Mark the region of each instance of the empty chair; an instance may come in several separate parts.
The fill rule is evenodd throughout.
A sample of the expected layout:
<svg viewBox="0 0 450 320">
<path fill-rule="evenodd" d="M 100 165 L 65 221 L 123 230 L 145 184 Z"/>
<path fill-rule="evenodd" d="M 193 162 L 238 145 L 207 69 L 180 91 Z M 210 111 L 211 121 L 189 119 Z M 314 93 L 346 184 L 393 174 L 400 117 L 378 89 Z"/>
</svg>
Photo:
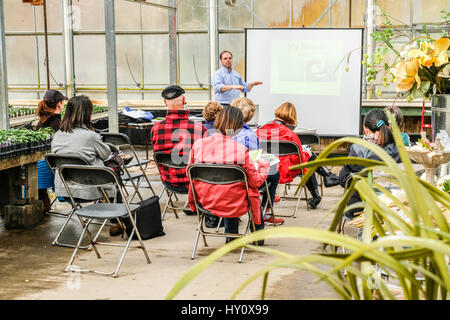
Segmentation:
<svg viewBox="0 0 450 320">
<path fill-rule="evenodd" d="M 318 145 L 319 151 L 320 153 L 321 144 L 321 140 L 319 136 L 317 134 L 313 133 L 299 133 L 297 134 L 303 146 L 306 145 Z M 324 178 L 323 176 L 319 175 L 320 176 L 319 183 L 321 194 L 321 196 L 323 196 Z M 317 174 L 317 172 L 314 173 Z"/>
<path fill-rule="evenodd" d="M 135 221 L 136 217 L 136 212 L 140 205 L 127 203 L 121 184 L 120 184 L 114 171 L 106 167 L 102 167 L 79 165 L 62 165 L 59 169 L 60 176 L 66 190 L 75 209 L 74 213 L 82 219 L 87 219 L 79 239 L 67 266 L 66 271 L 89 272 L 111 275 L 116 278 L 135 232 L 141 245 L 134 247 L 142 250 L 147 262 L 151 263 Z M 119 219 L 128 217 L 133 227 L 125 245 L 99 242 L 94 239 L 88 234 L 89 241 L 98 258 L 102 258 L 101 257 L 96 245 L 104 245 L 125 247 L 117 266 L 114 271 L 110 272 L 99 271 L 90 269 L 74 270 L 72 266 L 78 250 L 84 236 L 93 220 L 98 219 L 103 220 L 105 224 L 109 219 Z M 75 185 L 87 187 L 95 187 L 100 189 L 104 195 L 105 202 L 99 202 L 81 208 L 76 206 L 76 202 L 70 190 L 70 185 Z M 103 188 L 110 185 L 115 186 L 124 200 L 123 203 L 110 203 L 107 195 Z"/>
<path fill-rule="evenodd" d="M 124 148 L 130 150 L 134 159 L 128 164 L 124 165 L 124 169 L 125 173 L 122 177 L 122 181 L 126 182 L 130 181 L 135 191 L 130 200 L 131 201 L 137 193 L 141 200 L 143 200 L 139 192 L 139 187 L 141 187 L 141 178 L 144 178 L 148 185 L 148 187 L 155 196 L 156 194 L 146 174 L 143 166 L 147 167 L 147 164 L 151 161 L 147 160 L 140 160 L 137 155 L 134 149 L 128 136 L 122 133 L 101 132 L 100 134 L 104 142 L 111 144 L 115 146 L 121 150 Z M 139 173 L 130 173 L 128 169 L 132 167 L 139 167 L 140 171 Z"/>
<path fill-rule="evenodd" d="M 161 151 L 155 152 L 154 153 L 153 157 L 160 174 L 160 176 L 166 172 L 170 172 L 170 169 L 179 169 L 186 168 L 187 164 L 182 162 L 178 164 L 172 161 L 171 154 L 167 154 Z M 182 207 L 176 207 L 173 202 L 172 197 L 176 197 L 176 194 L 188 194 L 188 190 L 182 191 L 182 192 L 177 188 L 173 186 L 168 182 L 163 182 L 163 188 L 159 196 L 161 197 L 165 190 L 168 195 L 168 200 L 163 210 L 162 215 L 162 219 L 164 219 L 167 209 L 170 209 L 174 211 L 176 218 L 178 218 L 177 210 L 189 209 L 186 206 Z"/>
<path fill-rule="evenodd" d="M 247 175 L 245 171 L 242 167 L 236 165 L 214 164 L 202 164 L 196 163 L 190 165 L 187 169 L 187 173 L 191 188 L 196 210 L 198 217 L 198 221 L 197 233 L 191 258 L 194 259 L 196 253 L 200 234 L 203 238 L 204 245 L 207 247 L 206 236 L 236 238 L 244 236 L 249 233 L 251 229 L 255 230 L 255 226 L 253 220 Z M 193 182 L 197 180 L 213 185 L 219 185 L 241 183 L 245 184 L 245 190 L 248 208 L 248 222 L 245 228 L 245 231 L 241 233 L 231 233 L 219 232 L 218 230 L 212 231 L 206 231 L 204 224 L 205 220 L 205 213 L 214 214 L 214 212 L 211 212 L 203 208 L 197 197 L 198 195 Z M 242 262 L 245 247 L 242 247 L 239 262 Z M 227 208 L 219 208 L 223 210 Z"/>
<path fill-rule="evenodd" d="M 299 147 L 296 143 L 292 141 L 274 140 L 260 140 L 260 145 L 264 152 L 272 154 L 278 157 L 283 156 L 293 155 L 297 155 L 301 164 L 301 157 Z M 296 209 L 292 215 L 278 215 L 276 216 L 289 217 L 296 217 L 301 198 L 300 193 L 297 197 L 287 196 L 287 186 L 290 184 L 285 184 L 285 189 L 283 197 L 287 199 L 293 199 L 297 200 Z M 307 207 L 307 210 L 309 210 L 309 206 L 306 185 L 303 185 L 302 189 L 304 190 L 306 203 Z M 301 178 L 303 175 L 301 173 Z"/>
</svg>

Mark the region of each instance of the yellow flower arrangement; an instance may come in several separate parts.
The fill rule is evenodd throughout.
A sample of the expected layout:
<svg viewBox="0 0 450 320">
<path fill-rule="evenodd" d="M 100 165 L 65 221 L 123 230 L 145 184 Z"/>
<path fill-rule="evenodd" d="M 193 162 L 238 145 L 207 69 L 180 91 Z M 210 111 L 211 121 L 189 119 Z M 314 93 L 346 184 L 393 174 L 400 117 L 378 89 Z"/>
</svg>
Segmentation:
<svg viewBox="0 0 450 320">
<path fill-rule="evenodd" d="M 449 93 L 448 79 L 442 78 L 437 74 L 449 64 L 449 58 L 447 52 L 450 46 L 450 39 L 444 37 L 434 41 L 432 40 L 422 42 L 418 48 L 413 48 L 408 51 L 406 55 L 397 57 L 395 62 L 396 66 L 390 70 L 395 80 L 397 92 L 415 93 L 416 98 L 418 93 L 426 96 L 432 85 L 436 87 L 438 93 Z M 421 89 L 422 82 L 426 83 L 427 87 Z M 409 92 L 415 90 L 419 92 Z"/>
<path fill-rule="evenodd" d="M 450 69 L 449 56 L 450 40 L 447 32 L 443 30 L 438 40 L 433 39 L 427 31 L 426 24 L 422 29 L 422 35 L 410 41 L 399 50 L 394 47 L 393 39 L 405 36 L 398 32 L 392 31 L 392 25 L 383 9 L 380 8 L 385 19 L 384 30 L 371 33 L 370 35 L 375 41 L 374 53 L 371 54 L 365 53 L 362 63 L 367 68 L 365 77 L 368 83 L 379 84 L 380 77 L 378 76 L 382 73 L 383 86 L 388 87 L 389 83 L 395 83 L 397 92 L 399 96 L 406 97 L 409 101 L 419 98 L 428 98 L 433 94 L 450 94 Z M 444 21 L 441 25 L 450 25 L 450 12 L 446 10 L 442 10 L 442 17 Z M 391 61 L 387 59 L 388 52 L 394 53 L 395 57 Z M 375 92 L 378 96 L 383 95 L 379 87 Z M 349 58 L 352 51 L 347 56 L 347 71 Z"/>
</svg>

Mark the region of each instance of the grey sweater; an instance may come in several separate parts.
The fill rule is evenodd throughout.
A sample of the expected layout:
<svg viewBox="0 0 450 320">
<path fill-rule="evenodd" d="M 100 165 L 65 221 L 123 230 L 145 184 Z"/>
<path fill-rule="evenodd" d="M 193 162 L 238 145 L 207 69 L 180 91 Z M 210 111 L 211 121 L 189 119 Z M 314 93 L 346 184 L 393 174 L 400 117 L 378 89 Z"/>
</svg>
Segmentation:
<svg viewBox="0 0 450 320">
<path fill-rule="evenodd" d="M 97 133 L 85 127 L 73 128 L 73 132 L 70 133 L 59 130 L 55 134 L 52 141 L 51 148 L 52 153 L 58 153 L 78 155 L 86 158 L 91 165 L 96 166 L 104 166 L 103 161 L 107 159 L 111 152 L 110 147 L 103 142 L 101 136 Z M 74 197 L 83 199 L 92 200 L 103 197 L 101 191 L 95 187 L 87 187 L 73 184 L 69 184 L 69 187 Z M 58 174 L 55 174 L 55 194 L 59 197 L 68 197 L 68 194 L 61 179 Z M 109 187 L 104 189 L 110 198 L 115 197 L 116 191 L 114 186 Z"/>
</svg>

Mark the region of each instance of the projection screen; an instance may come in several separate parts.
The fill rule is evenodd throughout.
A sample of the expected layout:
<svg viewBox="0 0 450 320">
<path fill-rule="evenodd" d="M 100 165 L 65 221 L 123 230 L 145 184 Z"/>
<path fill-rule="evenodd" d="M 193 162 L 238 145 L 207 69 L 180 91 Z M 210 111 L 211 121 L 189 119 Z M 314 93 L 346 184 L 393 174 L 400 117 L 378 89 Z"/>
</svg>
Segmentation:
<svg viewBox="0 0 450 320">
<path fill-rule="evenodd" d="M 263 81 L 262 85 L 254 87 L 246 96 L 259 106 L 257 123 L 261 125 L 274 119 L 274 110 L 281 104 L 288 101 L 294 104 L 296 108 L 298 121 L 297 128 L 314 128 L 320 136 L 335 136 L 360 135 L 361 80 L 362 68 L 361 64 L 363 39 L 363 29 L 246 29 L 246 82 Z M 347 68 L 347 54 L 351 52 Z"/>
</svg>

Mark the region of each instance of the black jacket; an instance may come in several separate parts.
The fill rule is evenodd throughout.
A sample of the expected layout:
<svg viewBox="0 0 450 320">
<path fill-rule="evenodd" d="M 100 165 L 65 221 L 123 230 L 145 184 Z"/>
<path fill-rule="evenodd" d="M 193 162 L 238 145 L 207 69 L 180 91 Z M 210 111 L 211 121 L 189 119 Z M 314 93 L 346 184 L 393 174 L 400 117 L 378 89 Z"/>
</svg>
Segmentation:
<svg viewBox="0 0 450 320">
<path fill-rule="evenodd" d="M 60 128 L 61 118 L 61 114 L 55 114 L 50 117 L 49 117 L 45 123 L 41 123 L 40 120 L 36 127 L 36 130 L 40 130 L 38 129 L 43 128 L 49 127 L 53 128 L 55 132 L 59 130 Z"/>
</svg>

